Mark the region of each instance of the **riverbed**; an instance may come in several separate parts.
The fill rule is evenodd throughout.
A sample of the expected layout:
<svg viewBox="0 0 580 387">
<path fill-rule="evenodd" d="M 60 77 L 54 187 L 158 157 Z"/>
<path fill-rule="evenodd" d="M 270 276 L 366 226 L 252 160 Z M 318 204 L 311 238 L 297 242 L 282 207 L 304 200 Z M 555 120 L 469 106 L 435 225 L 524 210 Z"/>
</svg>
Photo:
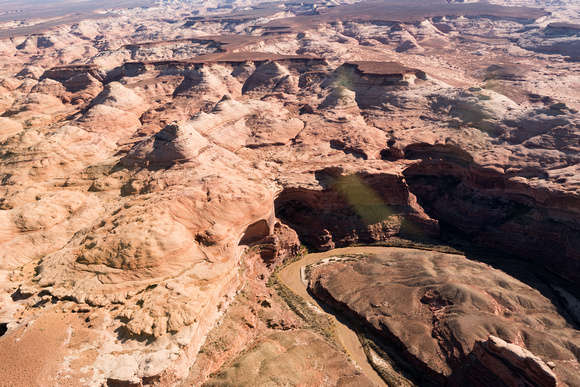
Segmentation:
<svg viewBox="0 0 580 387">
<path fill-rule="evenodd" d="M 329 257 L 348 254 L 367 254 L 387 253 L 398 248 L 389 247 L 361 246 L 359 247 L 350 247 L 335 249 L 320 253 L 308 254 L 305 258 L 291 264 L 282 270 L 279 274 L 280 280 L 287 286 L 307 301 L 316 306 L 320 307 L 321 302 L 313 298 L 307 291 L 307 281 L 304 277 L 304 272 L 303 268 L 308 265 Z M 380 386 L 388 386 L 374 369 L 368 360 L 366 355 L 356 333 L 353 329 L 349 321 L 341 316 L 332 313 L 331 308 L 319 308 L 333 320 L 338 328 L 340 341 L 353 360 L 362 370 L 368 377 Z"/>
</svg>

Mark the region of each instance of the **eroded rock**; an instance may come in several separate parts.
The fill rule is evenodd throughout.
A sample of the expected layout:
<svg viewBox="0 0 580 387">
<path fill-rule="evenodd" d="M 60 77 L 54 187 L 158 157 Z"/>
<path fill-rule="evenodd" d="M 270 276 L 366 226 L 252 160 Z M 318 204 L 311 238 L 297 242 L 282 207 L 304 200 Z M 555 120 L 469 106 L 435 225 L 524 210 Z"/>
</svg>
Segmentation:
<svg viewBox="0 0 580 387">
<path fill-rule="evenodd" d="M 498 378 L 508 385 L 527 383 L 544 385 L 575 384 L 577 379 L 574 375 L 577 356 L 573 350 L 578 340 L 578 333 L 558 311 L 557 307 L 539 292 L 510 276 L 485 264 L 471 261 L 462 256 L 435 252 L 392 248 L 389 252 L 353 260 L 345 260 L 321 265 L 312 271 L 309 288 L 316 296 L 371 328 L 385 340 L 383 344 L 387 350 L 393 350 L 420 371 L 425 373 L 438 383 L 463 384 L 467 379 L 479 385 L 478 379 L 492 381 Z M 555 365 L 553 371 L 545 364 L 551 360 Z"/>
<path fill-rule="evenodd" d="M 574 17 L 575 5 L 542 4 L 552 13 L 520 6 L 531 2 L 521 0 L 517 8 L 487 4 L 433 3 L 411 13 L 406 5 L 376 3 L 262 4 L 256 8 L 254 2 L 225 4 L 166 2 L 155 8 L 109 9 L 83 21 L 83 14 L 35 22 L 0 21 L 0 115 L 0 327 L 7 327 L 1 342 L 4 366 L 41 365 L 28 374 L 1 367 L 0 379 L 9 374 L 11 384 L 34 385 L 36 376 L 49 384 L 84 383 L 173 384 L 184 378 L 209 332 L 221 332 L 228 347 L 215 337 L 212 355 L 205 355 L 197 383 L 255 342 L 258 356 L 284 346 L 283 365 L 304 367 L 304 373 L 284 374 L 286 380 L 354 384 L 367 382 L 314 333 L 292 330 L 303 325 L 264 284 L 275 266 L 299 250 L 300 241 L 321 250 L 356 243 L 383 242 L 393 237 L 439 238 L 443 235 L 506 251 L 525 262 L 538 262 L 575 281 L 579 272 L 578 82 L 574 51 L 576 28 L 552 22 Z M 519 330 L 533 332 L 524 339 L 527 350 L 543 359 L 554 357 L 554 373 L 561 383 L 574 384 L 576 339 L 555 341 L 551 330 L 564 329 L 552 309 L 506 278 L 500 279 L 524 294 L 483 294 L 469 283 L 434 285 L 410 303 L 430 317 L 440 301 L 466 313 L 444 317 L 468 332 L 459 346 L 443 346 L 428 334 L 431 321 L 418 319 L 415 326 L 392 325 L 410 341 L 417 327 L 419 344 L 431 345 L 422 360 L 443 375 L 462 361 L 476 343 L 493 334 L 514 345 L 522 344 L 505 321 L 509 308 Z M 241 288 L 255 286 L 252 295 L 231 310 L 230 334 L 213 328 Z M 542 316 L 525 322 L 518 308 L 528 309 L 528 303 L 542 309 Z M 315 352 L 322 363 L 295 357 L 313 349 L 313 342 L 326 350 Z M 239 376 L 232 365 L 211 384 Z M 481 316 L 492 325 L 483 329 L 465 316 Z M 39 338 L 38 357 L 23 356 Z M 432 271 L 422 268 L 417 275 L 432 281 Z M 246 261 L 262 262 L 256 270 L 246 268 Z M 534 326 L 547 326 L 545 336 L 537 335 Z M 441 328 L 440 342 L 452 341 Z M 377 299 L 371 308 L 386 311 Z M 543 350 L 537 342 L 556 343 Z M 64 24 L 49 29 L 43 22 Z"/>
</svg>

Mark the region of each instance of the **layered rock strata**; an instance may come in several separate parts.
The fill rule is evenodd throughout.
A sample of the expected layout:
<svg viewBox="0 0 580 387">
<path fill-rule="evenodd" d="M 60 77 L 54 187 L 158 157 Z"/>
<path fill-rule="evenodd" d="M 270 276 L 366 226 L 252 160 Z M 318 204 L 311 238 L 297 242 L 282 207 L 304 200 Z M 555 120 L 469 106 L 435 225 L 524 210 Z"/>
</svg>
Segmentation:
<svg viewBox="0 0 580 387">
<path fill-rule="evenodd" d="M 121 328 L 130 335 L 159 337 L 189 333 L 192 345 L 187 352 L 172 352 L 168 359 L 185 356 L 184 364 L 192 361 L 205 333 L 217 316 L 215 300 L 230 297 L 238 282 L 236 267 L 243 245 L 257 243 L 272 233 L 275 215 L 299 233 L 303 240 L 321 250 L 353 243 L 383 241 L 392 236 L 437 237 L 442 226 L 467 238 L 538 261 L 558 260 L 549 268 L 572 279 L 578 264 L 574 153 L 560 147 L 551 149 L 550 141 L 578 136 L 573 112 L 521 108 L 495 92 L 456 90 L 429 78 L 404 85 L 392 83 L 390 74 L 358 72 L 347 66 L 334 67 L 320 60 L 284 59 L 279 62 L 196 64 L 125 65 L 104 73 L 109 83 L 76 110 L 45 94 L 31 92 L 5 112 L 5 116 L 28 127 L 5 141 L 5 191 L 3 204 L 8 221 L 4 223 L 5 269 L 11 270 L 39 259 L 34 280 L 40 294 L 108 310 L 115 322 L 110 328 Z M 129 380 L 152 375 L 146 357 L 126 369 Z M 29 123 L 30 113 L 42 109 L 58 118 L 54 124 Z M 532 131 L 551 125 L 554 129 L 532 138 L 544 145 L 533 143 L 519 126 L 533 122 Z M 83 69 L 46 78 L 64 84 L 81 76 Z M 547 174 L 534 169 L 539 156 L 555 168 Z M 43 183 L 34 193 L 19 183 L 27 179 Z M 435 126 L 431 120 L 450 108 L 448 119 Z M 37 218 L 40 207 L 55 209 L 48 219 Z M 57 188 L 68 199 L 61 205 L 50 192 Z M 30 242 L 39 246 L 23 255 L 14 253 Z M 50 236 L 54 242 L 40 246 L 35 240 Z M 408 119 L 429 127 L 406 128 Z M 163 106 L 151 100 L 161 94 L 167 99 Z M 548 114 L 549 120 L 540 124 L 535 114 Z M 204 97 L 189 104 L 192 95 L 203 93 Z M 561 256 L 551 254 L 555 239 Z M 60 149 L 64 137 L 71 145 Z M 186 121 L 169 121 L 169 117 L 180 117 Z M 470 127 L 457 130 L 458 123 Z"/>
</svg>

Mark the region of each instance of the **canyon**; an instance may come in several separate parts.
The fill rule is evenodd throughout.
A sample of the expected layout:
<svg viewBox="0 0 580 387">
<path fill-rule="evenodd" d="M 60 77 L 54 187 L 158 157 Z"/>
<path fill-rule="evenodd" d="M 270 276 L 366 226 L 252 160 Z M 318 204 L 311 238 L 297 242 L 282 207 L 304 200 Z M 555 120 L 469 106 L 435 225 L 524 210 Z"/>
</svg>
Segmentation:
<svg viewBox="0 0 580 387">
<path fill-rule="evenodd" d="M 68 1 L 56 2 L 44 11 L 11 5 L 0 18 L 0 385 L 174 386 L 265 385 L 569 385 L 580 384 L 580 309 L 580 59 L 579 6 L 573 1 L 498 0 L 483 2 L 368 0 L 281 2 L 166 1 L 79 3 L 71 15 Z M 327 252 L 332 259 L 302 268 L 310 291 L 330 312 L 349 319 L 384 381 L 377 381 L 344 347 L 339 327 L 310 301 L 288 287 L 280 270 L 309 251 Z M 387 251 L 344 256 L 332 249 L 355 245 L 384 245 Z"/>
<path fill-rule="evenodd" d="M 539 385 L 543 386 L 576 385 L 579 381 L 575 364 L 579 332 L 569 326 L 571 318 L 556 311 L 552 302 L 539 291 L 488 265 L 472 261 L 461 255 L 397 248 L 384 248 L 370 255 L 328 258 L 312 268 L 308 289 L 315 295 L 329 304 L 346 311 L 354 318 L 363 322 L 375 334 L 378 345 L 383 348 L 407 370 L 403 372 L 414 384 L 425 385 Z M 548 366 L 542 359 L 551 359 Z"/>
</svg>

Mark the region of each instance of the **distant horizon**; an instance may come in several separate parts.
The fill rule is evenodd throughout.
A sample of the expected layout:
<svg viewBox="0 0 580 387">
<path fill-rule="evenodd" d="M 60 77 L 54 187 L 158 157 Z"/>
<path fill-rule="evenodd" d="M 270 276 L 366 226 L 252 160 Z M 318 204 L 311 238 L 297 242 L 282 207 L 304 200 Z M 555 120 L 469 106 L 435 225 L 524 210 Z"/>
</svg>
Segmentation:
<svg viewBox="0 0 580 387">
<path fill-rule="evenodd" d="M 0 0 L 0 23 L 17 22 L 21 22 L 33 19 L 61 17 L 70 14 L 79 12 L 84 13 L 93 12 L 100 9 L 111 8 L 118 8 L 150 4 L 155 0 L 128 0 L 124 1 L 104 0 L 100 1 L 92 0 L 56 0 L 52 1 L 44 0 L 25 0 L 18 2 L 4 0 Z"/>
</svg>

